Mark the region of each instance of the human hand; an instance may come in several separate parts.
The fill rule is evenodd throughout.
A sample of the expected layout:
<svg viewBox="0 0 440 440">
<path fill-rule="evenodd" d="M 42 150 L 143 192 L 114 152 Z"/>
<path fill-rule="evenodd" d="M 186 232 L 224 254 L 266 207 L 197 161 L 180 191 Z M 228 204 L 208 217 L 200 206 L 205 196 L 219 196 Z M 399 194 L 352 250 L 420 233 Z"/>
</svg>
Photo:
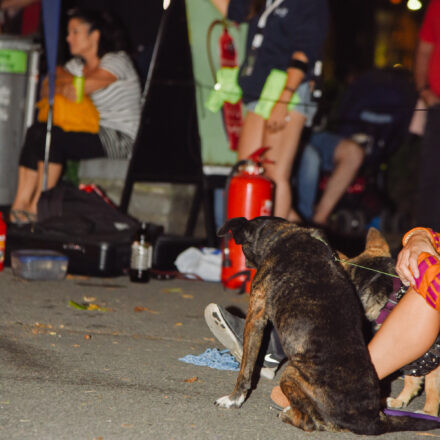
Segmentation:
<svg viewBox="0 0 440 440">
<path fill-rule="evenodd" d="M 55 89 L 55 93 L 63 96 L 74 103 L 76 100 L 76 90 L 72 82 L 68 83 L 64 82 L 57 82 L 56 85 Z"/>
<path fill-rule="evenodd" d="M 56 76 L 55 93 L 62 95 L 71 101 L 76 101 L 76 90 L 73 84 L 73 75 L 68 72 L 63 68 L 58 66 L 56 72 Z"/>
<path fill-rule="evenodd" d="M 440 97 L 436 94 L 430 89 L 425 89 L 427 90 L 423 90 L 420 94 L 420 96 L 428 107 L 430 107 L 436 105 L 440 103 Z"/>
<path fill-rule="evenodd" d="M 269 117 L 266 122 L 266 126 L 269 132 L 274 132 L 279 131 L 285 128 L 286 124 L 290 119 L 287 108 L 287 103 L 283 102 L 277 101 L 273 108 Z"/>
<path fill-rule="evenodd" d="M 15 11 L 32 4 L 41 1 L 39 0 L 2 0 L 0 4 L 0 9 L 11 11 L 9 10 Z"/>
<path fill-rule="evenodd" d="M 419 277 L 419 273 L 417 259 L 422 252 L 426 252 L 437 257 L 438 255 L 431 242 L 430 237 L 428 232 L 423 230 L 417 230 L 411 235 L 406 244 L 400 252 L 397 258 L 396 271 L 400 278 L 403 284 L 407 286 L 411 285 L 415 286 L 415 279 Z"/>
</svg>

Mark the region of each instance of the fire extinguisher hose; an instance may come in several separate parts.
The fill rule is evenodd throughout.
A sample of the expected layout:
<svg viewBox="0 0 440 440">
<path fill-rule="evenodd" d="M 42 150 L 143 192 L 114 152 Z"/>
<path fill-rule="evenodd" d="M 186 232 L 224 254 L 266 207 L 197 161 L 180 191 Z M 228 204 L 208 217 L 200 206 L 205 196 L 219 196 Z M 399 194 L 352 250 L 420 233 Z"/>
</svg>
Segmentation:
<svg viewBox="0 0 440 440">
<path fill-rule="evenodd" d="M 214 82 L 216 81 L 216 70 L 214 64 L 211 47 L 211 41 L 213 29 L 218 25 L 222 25 L 224 28 L 226 25 L 224 20 L 214 20 L 210 25 L 207 32 L 206 44 L 207 46 L 207 56 L 209 65 Z"/>
</svg>

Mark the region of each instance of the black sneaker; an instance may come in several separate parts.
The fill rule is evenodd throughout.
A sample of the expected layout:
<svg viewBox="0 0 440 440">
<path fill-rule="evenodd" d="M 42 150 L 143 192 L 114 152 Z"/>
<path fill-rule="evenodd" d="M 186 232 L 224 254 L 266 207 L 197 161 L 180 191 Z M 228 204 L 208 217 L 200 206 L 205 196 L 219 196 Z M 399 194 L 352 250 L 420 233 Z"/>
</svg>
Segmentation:
<svg viewBox="0 0 440 440">
<path fill-rule="evenodd" d="M 220 343 L 228 349 L 238 362 L 241 362 L 243 350 L 243 336 L 245 320 L 228 312 L 227 310 L 217 304 L 211 303 L 206 307 L 204 312 L 205 320 L 213 335 L 217 338 Z M 280 365 L 280 360 L 276 359 L 271 353 L 267 353 L 264 360 L 263 367 L 260 372 L 261 376 L 271 380 L 274 378 L 276 371 Z"/>
</svg>

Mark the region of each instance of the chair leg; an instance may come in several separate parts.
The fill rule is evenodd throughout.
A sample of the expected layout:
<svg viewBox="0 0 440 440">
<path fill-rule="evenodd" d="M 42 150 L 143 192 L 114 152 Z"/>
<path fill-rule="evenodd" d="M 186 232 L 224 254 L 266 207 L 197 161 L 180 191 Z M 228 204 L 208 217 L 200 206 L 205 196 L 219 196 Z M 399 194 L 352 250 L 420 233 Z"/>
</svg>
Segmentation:
<svg viewBox="0 0 440 440">
<path fill-rule="evenodd" d="M 201 202 L 203 197 L 203 186 L 200 182 L 196 186 L 195 194 L 194 194 L 192 202 L 189 216 L 186 225 L 185 236 L 190 236 L 190 237 L 194 235 L 194 231 L 196 226 L 199 212 L 201 206 Z"/>
</svg>

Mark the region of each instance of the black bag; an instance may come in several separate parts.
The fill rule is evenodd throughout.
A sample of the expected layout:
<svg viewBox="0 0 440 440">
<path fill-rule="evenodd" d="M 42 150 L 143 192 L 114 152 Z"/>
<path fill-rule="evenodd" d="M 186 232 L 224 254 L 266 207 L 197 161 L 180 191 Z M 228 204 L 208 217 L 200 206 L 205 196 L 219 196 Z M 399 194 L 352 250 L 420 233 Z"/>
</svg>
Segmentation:
<svg viewBox="0 0 440 440">
<path fill-rule="evenodd" d="M 69 184 L 60 184 L 54 188 L 42 193 L 38 205 L 38 222 L 34 224 L 20 227 L 11 225 L 8 230 L 6 250 L 7 264 L 10 260 L 10 253 L 17 249 L 48 249 L 58 251 L 69 257 L 68 273 L 98 276 L 116 276 L 121 274 L 129 267 L 130 261 L 131 244 L 140 225 L 137 220 L 121 212 L 114 206 L 109 204 L 96 193 L 86 193 Z"/>
<path fill-rule="evenodd" d="M 37 212 L 38 220 L 37 226 L 39 230 L 59 232 L 74 235 L 78 234 L 82 235 L 87 234 L 110 234 L 114 232 L 118 232 L 127 231 L 127 235 L 131 236 L 140 226 L 139 222 L 135 219 L 121 212 L 114 206 L 105 201 L 103 198 L 94 192 L 85 192 L 70 184 L 61 183 L 57 186 L 42 193 L 38 202 Z"/>
</svg>

